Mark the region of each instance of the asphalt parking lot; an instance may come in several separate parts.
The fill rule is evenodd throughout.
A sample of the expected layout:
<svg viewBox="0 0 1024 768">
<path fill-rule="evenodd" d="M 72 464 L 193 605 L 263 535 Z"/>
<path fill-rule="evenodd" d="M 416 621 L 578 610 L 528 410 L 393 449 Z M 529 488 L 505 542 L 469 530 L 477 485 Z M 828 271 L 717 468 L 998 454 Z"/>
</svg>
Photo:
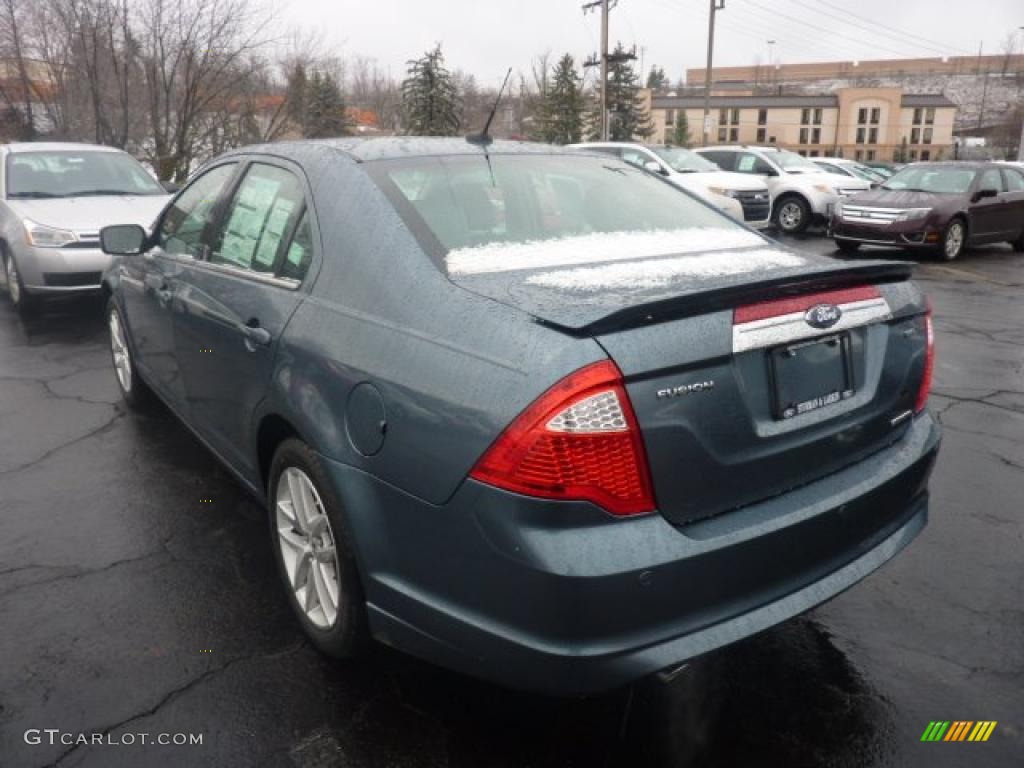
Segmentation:
<svg viewBox="0 0 1024 768">
<path fill-rule="evenodd" d="M 945 426 L 945 441 L 934 477 L 930 525 L 911 547 L 880 571 L 822 608 L 699 661 L 675 676 L 586 700 L 548 699 L 505 691 L 379 648 L 359 664 L 331 663 L 304 642 L 275 575 L 264 514 L 166 410 L 142 417 L 124 411 L 110 364 L 101 306 L 93 300 L 61 304 L 23 322 L 0 295 L 0 766 L 538 766 L 679 765 L 696 746 L 706 766 L 1020 766 L 1024 751 L 1024 257 L 1002 246 L 975 250 L 950 265 L 921 259 L 917 275 L 935 307 L 938 359 L 932 407 Z M 203 734 L 203 745 L 74 745 L 25 743 L 27 729 L 56 729 L 69 734 Z M 931 720 L 998 720 L 988 743 L 920 743 L 922 732 Z M 830 241 L 813 236 L 788 242 L 795 248 L 832 252 Z"/>
</svg>

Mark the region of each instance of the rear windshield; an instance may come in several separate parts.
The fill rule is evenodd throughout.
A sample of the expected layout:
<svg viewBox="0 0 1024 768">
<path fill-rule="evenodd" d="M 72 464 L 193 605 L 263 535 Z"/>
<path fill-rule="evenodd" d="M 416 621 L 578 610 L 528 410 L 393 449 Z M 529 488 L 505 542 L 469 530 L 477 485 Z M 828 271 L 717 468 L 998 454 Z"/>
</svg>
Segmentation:
<svg viewBox="0 0 1024 768">
<path fill-rule="evenodd" d="M 479 273 L 629 258 L 641 240 L 646 256 L 764 245 L 763 239 L 657 176 L 616 159 L 576 155 L 494 155 L 449 157 L 381 163 L 375 175 L 430 252 L 439 250 L 422 237 L 424 227 L 440 246 L 440 255 L 449 273 Z"/>
<path fill-rule="evenodd" d="M 8 154 L 6 165 L 6 187 L 8 198 L 48 198 L 115 195 L 161 195 L 167 193 L 132 156 L 120 152 L 96 151 L 35 151 Z"/>
<path fill-rule="evenodd" d="M 908 166 L 897 172 L 886 181 L 882 187 L 889 190 L 916 191 L 943 194 L 965 194 L 972 184 L 976 172 L 972 169 L 943 167 L 931 165 Z"/>
</svg>

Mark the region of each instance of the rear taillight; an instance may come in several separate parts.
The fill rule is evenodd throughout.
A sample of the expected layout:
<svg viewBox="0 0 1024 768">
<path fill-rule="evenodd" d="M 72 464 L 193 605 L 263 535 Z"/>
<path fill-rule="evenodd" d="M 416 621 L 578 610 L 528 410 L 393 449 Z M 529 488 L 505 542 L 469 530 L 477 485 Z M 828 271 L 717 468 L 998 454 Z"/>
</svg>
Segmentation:
<svg viewBox="0 0 1024 768">
<path fill-rule="evenodd" d="M 616 515 L 632 515 L 653 511 L 655 503 L 646 457 L 637 422 L 624 387 L 621 372 L 612 361 L 604 360 L 574 372 L 549 389 L 512 422 L 483 456 L 470 474 L 475 479 L 514 492 L 546 498 L 588 500 Z"/>
<path fill-rule="evenodd" d="M 919 413 L 924 410 L 930 393 L 933 375 L 935 355 L 934 333 L 932 311 L 930 302 L 925 317 L 926 355 L 924 369 L 914 409 L 915 413 Z"/>
</svg>

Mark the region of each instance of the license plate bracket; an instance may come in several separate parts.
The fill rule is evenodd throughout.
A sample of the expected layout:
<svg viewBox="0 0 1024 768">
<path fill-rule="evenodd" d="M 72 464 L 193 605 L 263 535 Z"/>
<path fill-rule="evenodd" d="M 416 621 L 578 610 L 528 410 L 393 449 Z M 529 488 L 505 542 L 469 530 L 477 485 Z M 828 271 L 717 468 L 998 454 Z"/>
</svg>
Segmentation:
<svg viewBox="0 0 1024 768">
<path fill-rule="evenodd" d="M 785 420 L 849 399 L 854 394 L 852 358 L 849 333 L 841 333 L 769 349 L 769 368 L 772 385 L 774 419 Z"/>
</svg>

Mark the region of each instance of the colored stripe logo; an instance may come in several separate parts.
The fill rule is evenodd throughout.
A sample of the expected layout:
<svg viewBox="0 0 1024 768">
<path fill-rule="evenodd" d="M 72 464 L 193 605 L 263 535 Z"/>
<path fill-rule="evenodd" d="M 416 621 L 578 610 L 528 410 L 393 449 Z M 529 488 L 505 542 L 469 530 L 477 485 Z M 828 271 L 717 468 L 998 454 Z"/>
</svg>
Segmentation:
<svg viewBox="0 0 1024 768">
<path fill-rule="evenodd" d="M 998 721 L 933 721 L 928 724 L 921 738 L 922 742 L 929 742 L 946 741 L 959 742 L 968 741 L 977 742 L 988 741 Z"/>
</svg>

